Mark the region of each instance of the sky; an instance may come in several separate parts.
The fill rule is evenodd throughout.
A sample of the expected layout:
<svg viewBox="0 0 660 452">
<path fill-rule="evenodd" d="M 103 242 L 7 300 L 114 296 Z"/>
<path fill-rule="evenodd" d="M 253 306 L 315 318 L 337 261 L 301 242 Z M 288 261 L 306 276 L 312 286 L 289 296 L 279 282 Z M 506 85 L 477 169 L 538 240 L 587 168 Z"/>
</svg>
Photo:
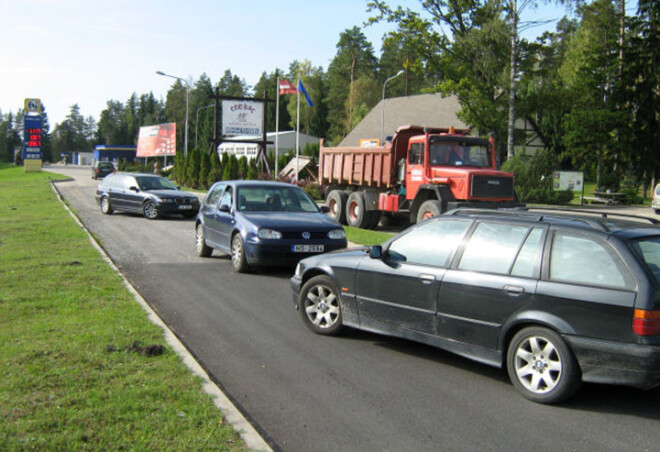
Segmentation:
<svg viewBox="0 0 660 452">
<path fill-rule="evenodd" d="M 51 129 L 68 115 L 72 106 L 77 103 L 83 116 L 97 119 L 109 100 L 126 101 L 134 92 L 139 95 L 151 92 L 159 99 L 164 99 L 175 79 L 156 75 L 159 71 L 186 79 L 192 84 L 204 73 L 216 84 L 227 69 L 253 87 L 263 72 L 272 73 L 277 68 L 287 71 L 291 62 L 308 60 L 315 66 L 326 70 L 335 53 L 340 33 L 355 26 L 361 27 L 371 14 L 367 12 L 366 0 L 195 0 L 0 0 L 0 111 L 5 114 L 22 109 L 26 98 L 39 98 L 45 106 Z M 529 37 L 553 26 L 565 11 L 552 6 L 525 11 L 534 18 L 553 19 L 547 24 L 524 32 Z M 364 33 L 373 46 L 376 56 L 380 55 L 382 35 L 395 28 L 391 23 L 365 27 Z M 421 12 L 419 0 L 389 0 L 390 5 L 400 5 Z"/>
</svg>

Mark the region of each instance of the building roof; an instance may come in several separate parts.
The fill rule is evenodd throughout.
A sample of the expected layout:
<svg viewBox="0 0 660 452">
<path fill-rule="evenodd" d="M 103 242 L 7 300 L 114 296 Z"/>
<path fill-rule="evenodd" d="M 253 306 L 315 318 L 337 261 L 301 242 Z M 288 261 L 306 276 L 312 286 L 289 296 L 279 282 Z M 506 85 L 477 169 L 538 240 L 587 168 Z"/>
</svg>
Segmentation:
<svg viewBox="0 0 660 452">
<path fill-rule="evenodd" d="M 419 95 L 391 98 L 384 100 L 384 131 L 386 136 L 392 136 L 401 125 L 416 125 L 424 127 L 448 127 L 453 126 L 457 129 L 464 129 L 469 127 L 457 118 L 456 114 L 461 108 L 457 97 L 453 96 L 444 97 L 440 94 L 423 94 Z M 383 100 L 381 100 L 345 138 L 337 146 L 359 146 L 359 139 L 381 139 L 381 127 L 383 115 Z"/>
</svg>

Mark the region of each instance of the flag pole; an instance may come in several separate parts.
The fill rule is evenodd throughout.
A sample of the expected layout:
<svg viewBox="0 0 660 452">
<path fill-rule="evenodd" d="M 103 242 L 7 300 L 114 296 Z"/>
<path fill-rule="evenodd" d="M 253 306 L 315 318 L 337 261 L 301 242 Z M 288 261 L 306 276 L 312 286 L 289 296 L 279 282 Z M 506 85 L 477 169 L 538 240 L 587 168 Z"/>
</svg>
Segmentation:
<svg viewBox="0 0 660 452">
<path fill-rule="evenodd" d="M 297 89 L 297 103 L 296 126 L 296 154 L 295 171 L 296 185 L 299 185 L 298 181 L 299 167 L 299 134 L 300 112 L 300 89 Z M 300 77 L 298 77 L 297 87 L 300 87 Z"/>
<path fill-rule="evenodd" d="M 279 111 L 280 89 L 280 80 L 278 75 L 276 82 L 276 92 L 277 90 L 276 99 L 276 115 L 275 122 L 276 120 L 275 150 L 275 179 L 277 179 L 279 175 L 278 168 L 279 153 L 278 149 L 279 127 Z"/>
</svg>

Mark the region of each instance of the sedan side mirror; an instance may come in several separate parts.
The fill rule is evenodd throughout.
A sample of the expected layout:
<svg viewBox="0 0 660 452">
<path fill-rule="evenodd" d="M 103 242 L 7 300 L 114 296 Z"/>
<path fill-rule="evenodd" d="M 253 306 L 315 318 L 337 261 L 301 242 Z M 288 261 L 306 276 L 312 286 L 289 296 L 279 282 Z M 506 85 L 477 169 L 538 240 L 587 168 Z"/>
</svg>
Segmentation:
<svg viewBox="0 0 660 452">
<path fill-rule="evenodd" d="M 370 247 L 369 252 L 369 257 L 373 259 L 381 259 L 382 257 L 382 246 L 380 245 L 374 245 Z"/>
<path fill-rule="evenodd" d="M 330 212 L 330 210 L 328 206 L 320 206 L 320 209 L 321 213 L 326 214 Z"/>
</svg>

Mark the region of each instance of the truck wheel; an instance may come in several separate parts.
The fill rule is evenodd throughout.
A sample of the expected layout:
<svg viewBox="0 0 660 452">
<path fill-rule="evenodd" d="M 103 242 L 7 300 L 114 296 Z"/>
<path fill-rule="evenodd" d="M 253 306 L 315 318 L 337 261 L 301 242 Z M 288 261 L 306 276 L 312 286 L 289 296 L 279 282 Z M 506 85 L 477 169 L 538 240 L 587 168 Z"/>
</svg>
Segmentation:
<svg viewBox="0 0 660 452">
<path fill-rule="evenodd" d="M 366 205 L 364 196 L 362 192 L 352 192 L 348 198 L 346 206 L 346 221 L 349 226 L 360 228 L 367 228 L 371 217 L 365 209 Z"/>
<path fill-rule="evenodd" d="M 417 224 L 427 219 L 432 217 L 439 216 L 442 212 L 442 205 L 440 201 L 434 200 L 427 200 L 421 205 L 417 214 Z"/>
<path fill-rule="evenodd" d="M 341 190 L 332 190 L 329 194 L 327 198 L 327 203 L 330 210 L 329 215 L 337 221 L 342 224 L 346 224 L 346 207 L 348 198 L 348 194 Z"/>
</svg>

